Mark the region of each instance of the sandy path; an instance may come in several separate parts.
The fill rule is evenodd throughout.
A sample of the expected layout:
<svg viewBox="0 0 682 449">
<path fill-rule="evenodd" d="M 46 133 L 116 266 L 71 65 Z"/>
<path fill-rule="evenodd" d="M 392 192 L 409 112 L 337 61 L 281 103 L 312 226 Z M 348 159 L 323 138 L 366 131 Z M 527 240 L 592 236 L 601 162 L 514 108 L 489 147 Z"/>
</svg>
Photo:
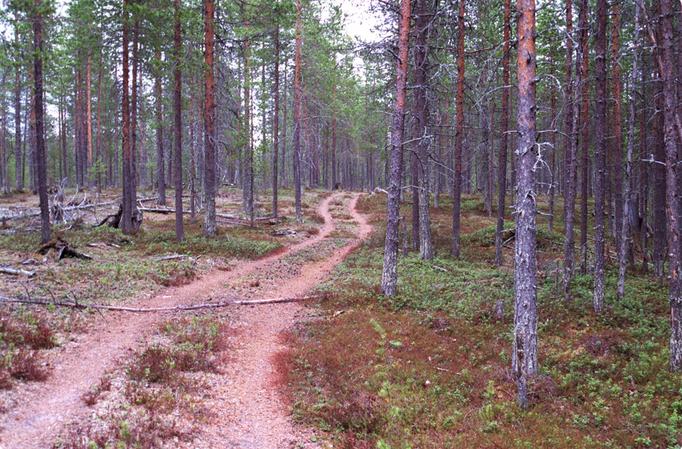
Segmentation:
<svg viewBox="0 0 682 449">
<path fill-rule="evenodd" d="M 46 382 L 25 384 L 20 392 L 21 403 L 0 418 L 0 449 L 49 448 L 65 424 L 86 416 L 90 409 L 80 399 L 107 371 L 116 367 L 126 355 L 139 347 L 160 322 L 167 318 L 168 314 L 120 314 L 110 313 L 96 321 L 92 329 L 86 334 L 79 336 L 76 343 L 67 345 L 54 359 L 54 366 L 50 377 Z M 324 239 L 334 228 L 329 211 L 329 204 L 341 194 L 337 194 L 324 199 L 318 207 L 318 211 L 326 220 L 319 234 L 273 255 L 255 261 L 245 262 L 230 272 L 217 271 L 193 283 L 181 287 L 165 289 L 151 299 L 134 302 L 135 306 L 146 307 L 171 306 L 201 301 L 218 294 L 231 281 L 257 271 L 292 253 L 300 251 Z M 312 274 L 307 274 L 302 278 L 309 279 L 290 286 L 299 285 L 298 289 L 289 291 L 305 291 Z M 328 270 L 343 257 L 333 256 L 333 262 L 318 268 Z M 263 449 L 271 446 L 258 446 Z"/>
<path fill-rule="evenodd" d="M 306 314 L 303 306 L 295 302 L 262 307 L 239 308 L 236 318 L 239 334 L 237 338 L 237 347 L 231 350 L 232 359 L 227 368 L 222 382 L 217 387 L 208 405 L 215 415 L 213 420 L 187 448 L 263 449 L 312 448 L 318 447 L 312 440 L 312 434 L 293 425 L 289 409 L 282 401 L 275 383 L 276 372 L 273 360 L 278 353 L 287 349 L 280 339 L 281 332 L 289 329 Z M 291 297 L 305 294 L 326 278 L 334 267 L 342 261 L 372 230 L 366 219 L 354 209 L 358 198 L 357 194 L 351 201 L 349 209 L 357 226 L 355 239 L 322 261 L 305 264 L 300 275 L 290 279 L 285 279 L 273 290 L 267 291 L 270 297 Z M 335 228 L 328 208 L 320 211 L 325 220 L 325 230 L 321 236 L 326 237 Z"/>
</svg>

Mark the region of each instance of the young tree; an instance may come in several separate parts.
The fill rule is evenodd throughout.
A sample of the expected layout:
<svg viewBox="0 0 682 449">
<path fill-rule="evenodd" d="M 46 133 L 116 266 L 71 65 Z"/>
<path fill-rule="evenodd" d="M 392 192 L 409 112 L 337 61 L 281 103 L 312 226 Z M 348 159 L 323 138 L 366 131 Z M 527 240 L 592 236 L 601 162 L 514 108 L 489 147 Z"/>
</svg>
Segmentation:
<svg viewBox="0 0 682 449">
<path fill-rule="evenodd" d="M 174 150 L 174 165 L 175 169 L 174 173 L 175 201 L 175 225 L 176 239 L 180 241 L 184 240 L 183 213 L 183 204 L 182 200 L 183 192 L 182 149 L 182 73 L 181 69 L 182 61 L 182 36 L 181 13 L 181 0 L 174 0 L 174 111 L 174 137 L 175 141 Z"/>
<path fill-rule="evenodd" d="M 204 188 L 205 208 L 204 235 L 209 236 L 216 236 L 216 210 L 215 206 L 216 184 L 216 158 L 215 125 L 215 90 L 214 67 L 214 52 L 215 40 L 214 27 L 215 7 L 214 0 L 203 0 L 204 30 L 204 77 L 205 81 L 204 122 L 204 144 L 205 148 L 204 163 Z"/>
<path fill-rule="evenodd" d="M 273 126 L 272 179 L 272 213 L 273 217 L 278 217 L 278 169 L 279 165 L 278 161 L 279 151 L 279 120 L 280 98 L 280 53 L 281 49 L 280 36 L 280 26 L 277 19 L 274 25 L 275 29 L 273 33 L 274 49 L 274 75 L 273 73 L 274 82 L 272 87 L 274 99 Z"/>
<path fill-rule="evenodd" d="M 534 166 L 537 160 L 538 152 L 536 142 L 536 103 L 535 94 L 536 72 L 535 21 L 535 0 L 517 0 L 518 22 L 517 34 L 518 100 L 517 120 L 518 136 L 518 147 L 515 253 L 515 305 L 512 362 L 512 370 L 517 383 L 519 405 L 524 408 L 528 406 L 528 381 L 538 371 L 537 340 L 536 271 L 536 216 L 537 208 L 536 203 Z"/>
<path fill-rule="evenodd" d="M 154 81 L 155 103 L 156 135 L 157 165 L 157 180 L 158 204 L 162 205 L 166 205 L 165 159 L 164 148 L 163 125 L 163 97 L 161 68 L 157 66 Z M 161 65 L 161 50 L 157 48 L 155 55 L 156 63 Z"/>
<path fill-rule="evenodd" d="M 387 207 L 387 226 L 385 242 L 383 267 L 381 287 L 384 295 L 391 296 L 396 294 L 400 211 L 400 195 L 402 179 L 403 153 L 402 149 L 406 106 L 406 87 L 408 67 L 409 35 L 410 30 L 411 4 L 410 0 L 401 0 L 401 12 L 399 32 L 398 53 L 396 64 L 396 96 L 392 121 L 390 163 L 390 174 Z"/>
<path fill-rule="evenodd" d="M 451 253 L 454 258 L 460 258 L 460 240 L 461 224 L 460 226 L 462 175 L 462 157 L 464 125 L 464 86 L 465 68 L 464 59 L 465 5 L 464 0 L 459 0 L 458 17 L 457 65 L 457 75 L 456 112 L 455 149 L 454 160 L 455 170 L 453 181 L 452 242 Z"/>
<path fill-rule="evenodd" d="M 33 102 L 33 106 L 35 114 L 36 169 L 37 179 L 37 187 L 39 198 L 41 222 L 41 239 L 43 243 L 47 243 L 50 239 L 51 234 L 49 208 L 47 190 L 47 160 L 45 145 L 44 127 L 43 88 L 43 40 L 42 36 L 43 30 L 43 6 L 40 0 L 34 0 L 33 5 L 33 32 L 34 36 L 33 77 L 34 83 Z"/>
</svg>

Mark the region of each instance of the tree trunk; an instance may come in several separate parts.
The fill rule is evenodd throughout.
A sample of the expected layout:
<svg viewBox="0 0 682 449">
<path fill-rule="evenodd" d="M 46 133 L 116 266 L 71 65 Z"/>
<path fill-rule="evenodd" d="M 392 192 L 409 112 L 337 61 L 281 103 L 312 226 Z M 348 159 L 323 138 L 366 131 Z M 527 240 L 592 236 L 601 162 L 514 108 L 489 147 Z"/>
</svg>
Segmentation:
<svg viewBox="0 0 682 449">
<path fill-rule="evenodd" d="M 399 32 L 398 59 L 396 65 L 396 100 L 394 108 L 391 136 L 390 171 L 390 177 L 387 204 L 387 227 L 386 234 L 381 288 L 384 295 L 391 296 L 396 294 L 400 214 L 400 197 L 402 177 L 402 151 L 406 97 L 406 87 L 408 64 L 409 37 L 411 9 L 410 0 L 401 0 L 401 18 Z"/>
<path fill-rule="evenodd" d="M 88 52 L 86 63 L 85 97 L 86 107 L 86 118 L 85 116 L 86 132 L 87 155 L 86 172 L 93 165 L 93 149 L 92 126 L 91 76 L 91 54 Z M 87 179 L 90 175 L 86 173 Z M 90 179 L 89 185 L 92 180 Z"/>
<path fill-rule="evenodd" d="M 4 94 L 0 99 L 0 184 L 2 188 L 2 192 L 5 194 L 9 193 L 8 165 L 7 142 L 7 112 Z M 6 78 L 7 72 L 3 70 L 2 82 L 1 80 L 0 89 L 4 91 L 6 87 Z"/>
<path fill-rule="evenodd" d="M 295 44 L 294 92 L 294 147 L 293 164 L 295 191 L 295 206 L 296 220 L 300 223 L 302 220 L 301 197 L 302 193 L 301 182 L 301 140 L 302 118 L 302 91 L 301 87 L 302 41 L 302 7 L 301 0 L 296 0 L 296 21 Z"/>
<path fill-rule="evenodd" d="M 276 23 L 274 35 L 274 78 L 273 93 L 274 97 L 273 138 L 272 169 L 272 217 L 278 217 L 278 172 L 279 164 L 278 160 L 279 152 L 279 119 L 280 97 L 280 63 L 279 59 L 280 55 L 280 36 L 279 23 Z"/>
<path fill-rule="evenodd" d="M 133 182 L 139 186 L 139 170 L 138 163 L 139 161 L 137 136 L 138 124 L 137 126 L 138 108 L 138 72 L 140 68 L 139 59 L 139 19 L 136 18 L 133 25 L 132 70 L 130 117 L 131 147 L 132 166 L 131 171 Z M 133 202 L 133 207 L 136 207 L 135 202 Z"/>
<path fill-rule="evenodd" d="M 517 54 L 518 74 L 518 106 L 517 110 L 518 148 L 516 218 L 515 249 L 515 304 L 512 370 L 517 383 L 519 405 L 525 409 L 528 405 L 528 381 L 538 372 L 537 341 L 536 274 L 536 213 L 534 167 L 537 157 L 535 108 L 536 57 L 535 38 L 535 0 L 517 0 L 518 22 L 517 34 L 518 38 Z"/>
<path fill-rule="evenodd" d="M 622 135 L 622 89 L 620 61 L 620 29 L 621 5 L 615 1 L 612 5 L 611 44 L 611 52 L 612 106 L 612 127 L 610 139 L 611 146 L 613 181 L 614 216 L 615 242 L 619 251 L 622 247 L 621 242 L 624 216 L 623 211 L 623 178 Z"/>
<path fill-rule="evenodd" d="M 500 146 L 498 158 L 498 194 L 497 215 L 496 232 L 495 237 L 496 249 L 495 264 L 500 267 L 503 263 L 503 241 L 502 234 L 504 223 L 505 210 L 508 136 L 509 104 L 510 76 L 510 29 L 511 7 L 510 0 L 504 0 L 503 51 L 502 61 L 503 71 L 503 84 L 501 104 L 501 121 L 500 125 L 501 133 Z"/>
<path fill-rule="evenodd" d="M 250 41 L 248 37 L 244 39 L 243 48 L 244 82 L 244 120 L 247 138 L 243 163 L 243 181 L 244 209 L 245 213 L 249 219 L 252 227 L 254 224 L 254 181 L 253 158 L 253 121 L 251 115 L 251 82 L 250 49 Z M 244 28 L 248 28 L 250 25 L 248 21 L 244 21 Z"/>
<path fill-rule="evenodd" d="M 14 137 L 15 174 L 15 185 L 17 191 L 22 191 L 24 187 L 22 156 L 21 109 L 21 93 L 22 89 L 21 70 L 22 70 L 20 61 L 15 61 L 15 68 L 14 105 L 15 132 Z M 20 43 L 18 29 L 18 23 L 15 23 L 15 44 L 19 47 Z"/>
<path fill-rule="evenodd" d="M 165 167 L 165 162 L 163 134 L 163 98 L 161 74 L 161 70 L 157 69 L 154 83 L 155 99 L 156 136 L 157 162 L 157 180 L 158 204 L 162 205 L 166 205 L 166 190 Z M 156 58 L 159 63 L 161 60 L 161 52 L 158 48 L 156 51 Z"/>
<path fill-rule="evenodd" d="M 47 190 L 47 166 L 44 130 L 43 87 L 43 52 L 42 29 L 43 24 L 41 0 L 34 0 L 33 23 L 34 41 L 33 76 L 34 84 L 33 105 L 35 116 L 36 165 L 37 185 L 40 206 L 41 226 L 41 239 L 42 243 L 47 243 L 50 239 L 51 234 L 49 208 Z"/>
<path fill-rule="evenodd" d="M 175 141 L 174 150 L 174 161 L 175 171 L 174 175 L 175 201 L 175 224 L 176 240 L 180 241 L 184 240 L 183 212 L 183 202 L 182 198 L 183 192 L 182 149 L 182 76 L 181 67 L 183 55 L 182 50 L 181 0 L 174 0 L 174 91 L 174 137 Z"/>
<path fill-rule="evenodd" d="M 452 242 L 451 253 L 453 257 L 460 258 L 460 235 L 461 227 L 460 222 L 462 175 L 462 157 L 464 122 L 464 113 L 463 109 L 464 101 L 464 77 L 465 73 L 464 56 L 465 5 L 464 0 L 460 0 L 458 12 L 458 32 L 457 55 L 457 82 L 456 105 L 455 155 L 454 159 L 455 167 L 453 180 L 453 205 L 452 228 Z"/>
<path fill-rule="evenodd" d="M 605 271 L 604 262 L 605 252 L 605 187 L 606 179 L 605 172 L 607 140 L 606 130 L 607 115 L 606 39 L 607 17 L 607 0 L 597 0 L 597 32 L 595 40 L 596 61 L 595 65 L 596 85 L 595 130 L 596 136 L 595 159 L 595 186 L 594 190 L 595 202 L 595 257 L 593 307 L 596 313 L 601 313 L 604 305 Z"/>
<path fill-rule="evenodd" d="M 581 104 L 579 120 L 581 132 L 580 139 L 582 160 L 581 189 L 580 193 L 581 199 L 581 219 L 580 240 L 581 256 L 580 254 L 581 266 L 581 270 L 584 275 L 587 271 L 587 255 L 588 251 L 587 242 L 588 220 L 588 204 L 590 173 L 589 164 L 590 164 L 589 145 L 590 130 L 589 115 L 589 84 L 588 80 L 589 74 L 589 26 L 588 19 L 589 5 L 588 0 L 582 0 L 579 15 L 580 41 L 580 53 L 581 57 L 580 61 L 581 97 Z"/>
<path fill-rule="evenodd" d="M 567 44 L 566 86 L 567 116 L 565 124 L 566 131 L 565 148 L 565 165 L 563 170 L 565 174 L 564 209 L 565 233 L 564 256 L 563 284 L 565 301 L 570 299 L 570 285 L 573 277 L 574 255 L 574 226 L 576 191 L 576 180 L 577 115 L 574 110 L 574 104 L 578 96 L 578 87 L 581 81 L 579 70 L 579 62 L 575 61 L 577 74 L 575 82 L 573 80 L 573 39 L 572 0 L 566 0 L 566 13 L 567 33 L 566 46 Z"/>
<path fill-rule="evenodd" d="M 100 50 L 97 89 L 97 108 L 96 115 L 97 113 L 96 129 L 96 149 L 95 153 L 96 167 L 96 177 L 97 191 L 101 193 L 102 181 L 101 177 L 102 165 L 102 106 L 105 101 L 102 94 L 103 73 L 104 69 L 101 50 Z"/>
<path fill-rule="evenodd" d="M 675 81 L 673 69 L 674 65 L 672 17 L 673 10 L 671 0 L 660 0 L 661 13 L 660 24 L 661 31 L 660 66 L 661 76 L 663 84 L 664 112 L 665 159 L 666 179 L 666 207 L 667 229 L 670 281 L 669 288 L 669 299 L 671 311 L 670 362 L 670 369 L 676 372 L 682 370 L 682 286 L 680 280 L 680 273 L 679 200 L 677 196 L 678 183 L 677 178 L 678 152 L 675 128 L 676 100 Z"/>
<path fill-rule="evenodd" d="M 134 182 L 132 168 L 132 158 L 130 142 L 129 77 L 129 23 L 128 0 L 123 0 L 123 9 L 124 13 L 123 18 L 122 44 L 123 48 L 122 67 L 122 154 L 122 186 L 123 190 L 122 199 L 122 211 L 120 223 L 120 227 L 124 233 L 130 234 L 134 232 L 132 221 L 133 208 L 135 207 L 135 201 Z"/>
<path fill-rule="evenodd" d="M 213 237 L 216 233 L 216 210 L 215 205 L 216 183 L 216 164 L 215 159 L 216 153 L 215 130 L 215 91 L 214 68 L 214 47 L 215 43 L 214 26 L 215 5 L 213 0 L 203 0 L 204 28 L 204 70 L 205 80 L 204 143 L 205 147 L 204 156 L 204 183 L 205 211 L 204 234 Z"/>
</svg>

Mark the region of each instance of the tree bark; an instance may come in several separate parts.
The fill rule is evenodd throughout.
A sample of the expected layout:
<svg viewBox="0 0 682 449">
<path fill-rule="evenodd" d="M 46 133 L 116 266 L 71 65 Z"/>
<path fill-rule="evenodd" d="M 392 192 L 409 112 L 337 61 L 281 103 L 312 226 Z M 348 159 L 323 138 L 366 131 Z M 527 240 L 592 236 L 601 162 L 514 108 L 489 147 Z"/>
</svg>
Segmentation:
<svg viewBox="0 0 682 449">
<path fill-rule="evenodd" d="M 664 119 L 666 186 L 666 212 L 668 249 L 670 280 L 669 287 L 669 298 L 671 313 L 670 358 L 670 369 L 676 372 L 682 370 L 682 284 L 680 278 L 680 259 L 679 212 L 680 208 L 678 194 L 678 152 L 676 130 L 676 100 L 675 81 L 673 68 L 675 64 L 673 49 L 673 36 L 672 17 L 673 11 L 671 0 L 660 0 L 661 15 L 660 22 L 661 33 L 660 64 L 663 87 L 664 108 L 663 113 Z"/>
<path fill-rule="evenodd" d="M 612 19 L 611 30 L 611 59 L 612 99 L 612 127 L 610 139 L 611 145 L 609 145 L 612 158 L 613 185 L 615 242 L 619 252 L 622 246 L 621 241 L 624 217 L 623 210 L 623 183 L 622 116 L 622 89 L 620 61 L 620 27 L 621 7 L 619 2 L 613 2 L 611 15 Z"/>
<path fill-rule="evenodd" d="M 165 162 L 163 134 L 163 96 L 161 74 L 161 69 L 157 68 L 154 84 L 155 100 L 156 137 L 157 161 L 157 186 L 158 204 L 162 205 L 166 205 L 166 190 L 165 167 Z M 157 62 L 161 63 L 161 51 L 157 48 L 155 55 Z"/>
<path fill-rule="evenodd" d="M 41 0 L 34 0 L 33 22 L 34 42 L 33 73 L 34 88 L 33 97 L 33 107 L 35 115 L 36 168 L 37 182 L 37 187 L 39 198 L 41 222 L 41 239 L 42 243 L 47 243 L 50 239 L 51 234 L 49 208 L 47 189 L 47 165 L 44 132 L 43 84 L 43 50 L 42 29 L 43 25 Z"/>
<path fill-rule="evenodd" d="M 15 75 L 14 98 L 14 118 L 15 122 L 14 145 L 15 167 L 15 185 L 17 191 L 22 191 L 24 187 L 23 171 L 22 144 L 21 121 L 21 93 L 22 89 L 21 68 L 21 64 L 18 59 L 15 63 Z M 18 49 L 20 45 L 18 27 L 18 23 L 15 22 L 14 26 L 15 30 L 15 44 Z"/>
<path fill-rule="evenodd" d="M 301 0 L 296 0 L 295 50 L 294 87 L 294 147 L 293 164 L 295 196 L 295 208 L 296 220 L 301 223 L 302 219 L 301 198 L 302 193 L 301 164 L 301 140 L 302 118 L 302 96 L 301 81 L 302 47 L 302 7 Z"/>
<path fill-rule="evenodd" d="M 501 120 L 500 124 L 501 132 L 500 147 L 498 157 L 498 193 L 497 218 L 495 240 L 496 249 L 495 262 L 498 267 L 503 264 L 503 242 L 502 233 L 504 224 L 506 192 L 507 156 L 508 139 L 509 101 L 510 79 L 510 36 L 511 4 L 510 0 L 504 0 L 503 47 L 503 54 L 502 58 L 503 74 L 503 84 L 501 104 Z"/>
<path fill-rule="evenodd" d="M 518 98 L 517 120 L 518 134 L 518 148 L 515 253 L 515 307 L 512 361 L 512 370 L 517 383 L 519 405 L 525 409 L 528 405 L 528 381 L 538 372 L 537 337 L 536 277 L 536 211 L 534 168 L 537 159 L 535 103 L 536 63 L 535 32 L 535 0 L 517 0 L 518 24 L 517 32 Z"/>
<path fill-rule="evenodd" d="M 400 214 L 400 197 L 402 178 L 402 150 L 404 128 L 406 95 L 406 86 L 408 66 L 409 37 L 411 9 L 410 0 L 401 0 L 401 17 L 399 30 L 398 57 L 396 65 L 396 99 L 392 121 L 390 163 L 390 176 L 387 203 L 387 224 L 381 287 L 384 295 L 391 296 L 396 294 Z"/>
<path fill-rule="evenodd" d="M 580 141 L 582 161 L 581 166 L 581 184 L 580 193 L 581 199 L 580 252 L 581 270 L 584 275 L 587 271 L 587 259 L 588 249 L 587 245 L 588 217 L 588 202 L 589 190 L 588 192 L 590 174 L 589 165 L 590 156 L 589 151 L 590 124 L 589 121 L 589 84 L 588 80 L 589 74 L 589 25 L 588 21 L 589 5 L 588 0 L 582 0 L 579 15 L 580 41 L 580 68 L 581 90 L 580 94 L 581 104 L 579 114 Z"/>
<path fill-rule="evenodd" d="M 452 242 L 451 253 L 453 257 L 459 258 L 461 253 L 460 244 L 460 237 L 461 227 L 460 223 L 462 176 L 462 157 L 464 122 L 464 82 L 465 70 L 464 59 L 465 5 L 464 0 L 460 0 L 458 12 L 458 32 L 457 55 L 457 82 L 456 105 L 455 155 L 454 159 L 455 167 L 455 171 L 453 179 L 453 205 L 452 228 Z"/>
<path fill-rule="evenodd" d="M 279 119 L 280 97 L 280 60 L 279 62 L 281 48 L 280 47 L 280 36 L 279 23 L 275 24 L 274 40 L 274 77 L 273 94 L 274 98 L 273 127 L 273 143 L 272 166 L 272 213 L 273 217 L 278 217 L 278 172 L 279 164 L 278 160 L 279 152 Z"/>
<path fill-rule="evenodd" d="M 129 23 L 128 0 L 123 0 L 123 21 L 122 44 L 123 49 L 122 64 L 122 166 L 122 211 L 120 223 L 120 228 L 124 233 L 129 234 L 135 232 L 133 224 L 133 211 L 135 207 L 135 187 L 132 154 L 130 140 L 131 136 L 130 129 L 129 76 Z"/>
<path fill-rule="evenodd" d="M 596 137 L 595 156 L 595 186 L 594 190 L 595 202 L 595 259 L 593 305 L 595 313 L 601 313 L 604 307 L 605 271 L 604 262 L 605 252 L 605 187 L 606 179 L 605 172 L 607 141 L 606 129 L 607 121 L 607 104 L 606 43 L 607 13 L 607 0 L 597 0 L 597 32 L 595 38 L 596 61 L 595 65 L 596 87 L 595 128 Z"/>
<path fill-rule="evenodd" d="M 205 149 L 204 153 L 204 185 L 205 209 L 204 234 L 208 236 L 216 236 L 216 210 L 215 205 L 216 183 L 216 164 L 215 159 L 216 153 L 215 130 L 215 91 L 214 68 L 214 48 L 215 42 L 214 25 L 215 7 L 214 0 L 203 0 L 204 30 L 204 75 L 205 79 L 204 130 Z"/>
<path fill-rule="evenodd" d="M 176 241 L 184 241 L 183 208 L 183 202 L 182 198 L 183 192 L 182 145 L 182 73 L 181 69 L 182 59 L 182 36 L 181 13 L 181 0 L 174 0 L 174 137 L 175 141 L 174 150 L 174 161 L 175 171 L 174 175 L 175 205 L 175 225 Z"/>
</svg>

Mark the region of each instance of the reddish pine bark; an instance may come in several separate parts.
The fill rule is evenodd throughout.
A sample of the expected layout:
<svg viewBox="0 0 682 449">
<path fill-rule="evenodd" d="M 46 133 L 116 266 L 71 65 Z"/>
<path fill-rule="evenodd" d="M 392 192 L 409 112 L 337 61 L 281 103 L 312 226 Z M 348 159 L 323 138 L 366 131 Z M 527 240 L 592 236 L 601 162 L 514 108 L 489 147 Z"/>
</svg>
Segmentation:
<svg viewBox="0 0 682 449">
<path fill-rule="evenodd" d="M 518 147 L 515 252 L 515 304 L 512 370 L 517 384 L 519 405 L 524 408 L 528 406 L 528 382 L 538 371 L 537 343 L 536 267 L 536 213 L 534 167 L 537 159 L 535 101 L 536 54 L 535 39 L 535 0 L 517 0 L 518 24 L 517 32 L 518 100 L 517 117 L 518 139 Z"/>
<path fill-rule="evenodd" d="M 623 188 L 622 109 L 622 91 L 621 72 L 619 60 L 620 44 L 620 26 L 621 8 L 619 2 L 614 2 L 612 6 L 611 43 L 611 61 L 612 97 L 611 101 L 612 107 L 611 135 L 609 140 L 612 165 L 613 185 L 615 240 L 617 247 L 620 251 L 621 245 L 621 234 L 623 219 Z"/>
<path fill-rule="evenodd" d="M 274 103 L 273 132 L 272 176 L 272 216 L 278 217 L 278 175 L 279 137 L 279 119 L 280 97 L 280 64 L 279 60 L 280 56 L 280 36 L 279 23 L 276 23 L 274 34 L 274 83 L 273 87 Z"/>
<path fill-rule="evenodd" d="M 382 278 L 381 287 L 384 295 L 392 296 L 396 294 L 400 211 L 400 194 L 402 178 L 403 152 L 402 147 L 403 143 L 404 125 L 406 106 L 406 86 L 408 66 L 409 37 L 411 9 L 410 0 L 401 0 L 401 18 L 399 32 L 398 57 L 396 65 L 396 99 L 394 109 L 391 134 L 390 173 L 387 206 L 387 228 L 386 232 Z"/>
<path fill-rule="evenodd" d="M 587 268 L 587 242 L 588 220 L 588 198 L 589 194 L 588 190 L 590 173 L 589 168 L 589 138 L 590 134 L 589 117 L 589 85 L 588 81 L 589 73 L 589 28 L 588 19 L 589 5 L 588 0 L 582 0 L 579 13 L 580 45 L 580 71 L 581 89 L 580 93 L 581 103 L 579 114 L 580 141 L 582 161 L 581 166 L 581 183 L 580 190 L 581 202 L 580 249 L 581 271 L 586 274 Z"/>
</svg>

